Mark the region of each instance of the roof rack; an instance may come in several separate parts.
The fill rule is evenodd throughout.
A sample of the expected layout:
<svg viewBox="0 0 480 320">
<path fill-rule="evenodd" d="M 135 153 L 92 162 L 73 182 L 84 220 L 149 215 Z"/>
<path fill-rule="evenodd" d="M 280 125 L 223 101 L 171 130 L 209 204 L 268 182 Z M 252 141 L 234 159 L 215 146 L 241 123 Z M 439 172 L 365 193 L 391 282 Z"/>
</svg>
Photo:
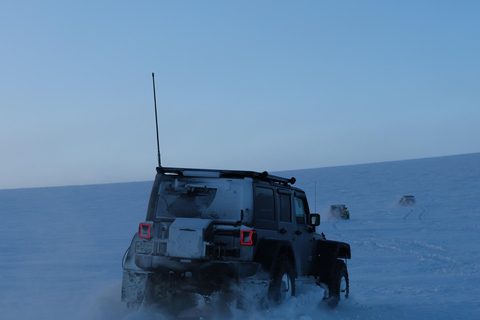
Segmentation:
<svg viewBox="0 0 480 320">
<path fill-rule="evenodd" d="M 267 181 L 285 184 L 289 184 L 293 185 L 296 181 L 295 177 L 290 178 L 286 178 L 268 174 L 267 170 L 261 173 L 252 171 L 231 170 L 213 169 L 203 169 L 187 168 L 165 167 L 157 167 L 156 169 L 157 173 L 163 174 L 168 173 L 182 175 L 189 171 L 204 173 L 218 173 L 220 177 L 229 178 L 227 177 L 238 178 L 248 177 L 258 179 L 263 181 Z"/>
</svg>

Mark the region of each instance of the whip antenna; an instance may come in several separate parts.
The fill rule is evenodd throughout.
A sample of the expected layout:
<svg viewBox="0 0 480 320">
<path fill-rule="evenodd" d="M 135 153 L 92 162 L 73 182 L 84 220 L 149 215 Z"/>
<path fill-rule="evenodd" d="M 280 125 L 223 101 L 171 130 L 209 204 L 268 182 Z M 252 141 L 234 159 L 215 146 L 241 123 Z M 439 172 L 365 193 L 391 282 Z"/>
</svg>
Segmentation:
<svg viewBox="0 0 480 320">
<path fill-rule="evenodd" d="M 158 166 L 161 167 L 161 158 L 160 153 L 159 138 L 158 123 L 157 112 L 156 99 L 155 86 L 154 73 L 152 72 L 153 89 L 154 99 L 155 114 L 156 130 L 157 146 L 158 162 Z"/>
</svg>

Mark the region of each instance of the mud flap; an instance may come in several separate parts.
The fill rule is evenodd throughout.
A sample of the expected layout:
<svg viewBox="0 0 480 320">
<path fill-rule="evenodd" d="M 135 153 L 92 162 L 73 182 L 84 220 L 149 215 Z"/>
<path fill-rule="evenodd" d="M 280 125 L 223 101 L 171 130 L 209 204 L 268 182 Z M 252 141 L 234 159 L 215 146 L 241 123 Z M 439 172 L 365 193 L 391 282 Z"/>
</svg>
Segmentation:
<svg viewBox="0 0 480 320">
<path fill-rule="evenodd" d="M 150 273 L 144 272 L 135 271 L 127 270 L 123 270 L 122 290 L 121 301 L 129 303 L 141 303 L 143 300 L 145 292 L 148 275 Z"/>
</svg>

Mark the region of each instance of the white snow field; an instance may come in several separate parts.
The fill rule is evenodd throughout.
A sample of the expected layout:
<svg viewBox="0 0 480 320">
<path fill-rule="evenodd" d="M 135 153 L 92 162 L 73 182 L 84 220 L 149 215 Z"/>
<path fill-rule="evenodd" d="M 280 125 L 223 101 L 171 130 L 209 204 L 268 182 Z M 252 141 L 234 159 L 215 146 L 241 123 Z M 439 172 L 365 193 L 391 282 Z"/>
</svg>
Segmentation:
<svg viewBox="0 0 480 320">
<path fill-rule="evenodd" d="M 324 291 L 313 286 L 300 286 L 295 297 L 276 309 L 260 310 L 254 307 L 247 310 L 231 309 L 235 319 L 478 319 L 480 312 L 480 153 L 416 160 L 282 172 L 274 174 L 297 178 L 297 186 L 307 191 L 312 212 L 316 211 L 322 215 L 322 223 L 318 230 L 325 233 L 327 238 L 351 243 L 352 259 L 348 261 L 350 284 L 350 298 L 333 310 L 320 302 Z M 168 315 L 152 310 L 129 311 L 120 301 L 122 269 L 121 260 L 140 222 L 144 219 L 151 186 L 156 171 L 152 167 L 152 181 L 120 184 L 5 190 L 0 190 L 0 318 L 5 319 L 85 319 L 89 320 L 144 319 L 169 319 Z M 351 220 L 334 220 L 327 215 L 330 204 L 346 204 L 350 211 Z M 397 202 L 404 195 L 415 195 L 417 202 L 414 207 L 400 207 Z"/>
</svg>

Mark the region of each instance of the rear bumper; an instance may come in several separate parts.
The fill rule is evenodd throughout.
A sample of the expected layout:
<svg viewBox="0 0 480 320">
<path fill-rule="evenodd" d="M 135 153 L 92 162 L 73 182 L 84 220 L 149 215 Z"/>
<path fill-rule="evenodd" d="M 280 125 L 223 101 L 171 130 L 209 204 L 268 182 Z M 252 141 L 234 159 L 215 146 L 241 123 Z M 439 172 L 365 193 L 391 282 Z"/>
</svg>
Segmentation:
<svg viewBox="0 0 480 320">
<path fill-rule="evenodd" d="M 201 278 L 206 277 L 214 278 L 219 276 L 240 279 L 250 277 L 258 273 L 261 267 L 259 263 L 254 262 L 232 261 L 228 261 L 189 259 L 172 258 L 163 256 L 136 254 L 135 257 L 135 264 L 143 270 L 153 272 L 167 272 L 182 273 L 189 272 L 193 275 Z"/>
</svg>

